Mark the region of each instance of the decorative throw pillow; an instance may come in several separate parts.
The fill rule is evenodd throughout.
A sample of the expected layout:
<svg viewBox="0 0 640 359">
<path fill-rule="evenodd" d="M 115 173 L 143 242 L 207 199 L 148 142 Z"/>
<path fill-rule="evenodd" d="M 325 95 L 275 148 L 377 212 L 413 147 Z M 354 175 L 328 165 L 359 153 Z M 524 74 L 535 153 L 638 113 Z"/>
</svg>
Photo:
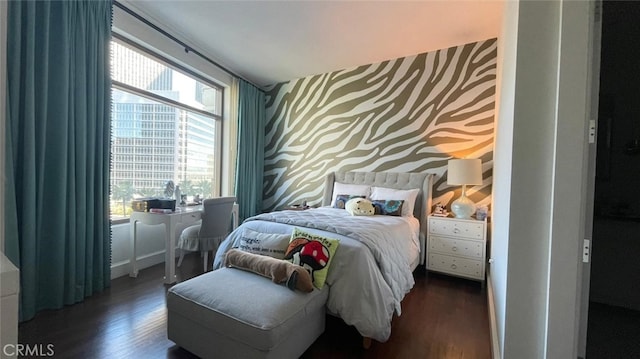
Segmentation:
<svg viewBox="0 0 640 359">
<path fill-rule="evenodd" d="M 335 207 L 337 195 L 342 194 L 349 194 L 355 196 L 357 195 L 367 197 L 371 194 L 371 188 L 369 185 L 351 184 L 347 184 L 343 183 L 335 182 L 333 187 L 331 207 Z"/>
<path fill-rule="evenodd" d="M 250 253 L 269 256 L 278 259 L 283 259 L 289 242 L 290 234 L 266 233 L 257 232 L 247 228 L 245 228 L 242 233 L 239 242 L 238 249 Z"/>
<path fill-rule="evenodd" d="M 367 198 L 363 195 L 356 195 L 340 194 L 336 196 L 336 198 L 334 208 L 344 209 L 346 208 L 345 206 L 347 202 L 351 199 L 356 198 Z"/>
<path fill-rule="evenodd" d="M 293 263 L 302 266 L 310 273 L 313 280 L 313 285 L 319 289 L 322 289 L 325 283 L 329 268 L 333 257 L 339 244 L 339 240 L 312 234 L 303 231 L 296 227 L 291 235 L 291 239 L 285 255 L 285 260 L 289 260 Z"/>
<path fill-rule="evenodd" d="M 389 199 L 402 200 L 404 201 L 402 211 L 402 216 L 413 216 L 415 202 L 420 189 L 401 190 L 382 187 L 372 187 L 371 197 L 370 195 L 371 200 L 385 200 Z"/>
<path fill-rule="evenodd" d="M 375 209 L 375 214 L 379 215 L 402 216 L 402 209 L 404 201 L 402 200 L 373 200 L 372 202 Z"/>
<path fill-rule="evenodd" d="M 375 214 L 375 209 L 372 202 L 370 200 L 363 198 L 353 198 L 346 203 L 345 208 L 347 212 L 353 216 L 371 216 Z"/>
</svg>

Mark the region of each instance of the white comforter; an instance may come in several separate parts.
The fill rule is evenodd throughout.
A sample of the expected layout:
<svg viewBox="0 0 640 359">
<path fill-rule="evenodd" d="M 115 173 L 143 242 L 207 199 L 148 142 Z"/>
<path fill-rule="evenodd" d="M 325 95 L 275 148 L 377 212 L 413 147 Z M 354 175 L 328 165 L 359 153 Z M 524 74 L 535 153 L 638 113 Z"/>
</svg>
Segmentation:
<svg viewBox="0 0 640 359">
<path fill-rule="evenodd" d="M 214 268 L 219 268 L 225 252 L 229 249 L 237 246 L 243 228 L 249 228 L 259 232 L 270 233 L 291 233 L 294 227 L 305 228 L 308 232 L 339 239 L 340 244 L 330 265 L 327 280 L 330 289 L 327 307 L 329 312 L 342 318 L 347 324 L 355 326 L 362 336 L 371 338 L 383 342 L 389 338 L 394 310 L 400 315 L 401 311 L 400 303 L 404 296 L 415 285 L 410 266 L 418 236 L 415 218 L 409 218 L 385 216 L 353 217 L 343 210 L 324 207 L 316 209 L 303 211 L 283 211 L 260 215 L 248 219 L 222 243 L 216 255 Z"/>
</svg>

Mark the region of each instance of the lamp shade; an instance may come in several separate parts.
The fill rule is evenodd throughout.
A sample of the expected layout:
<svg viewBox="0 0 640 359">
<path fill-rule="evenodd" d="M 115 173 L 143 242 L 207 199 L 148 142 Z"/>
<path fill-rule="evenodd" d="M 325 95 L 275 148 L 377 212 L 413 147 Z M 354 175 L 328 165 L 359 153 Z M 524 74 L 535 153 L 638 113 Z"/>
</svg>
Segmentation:
<svg viewBox="0 0 640 359">
<path fill-rule="evenodd" d="M 448 167 L 447 184 L 452 185 L 478 185 L 482 184 L 482 166 L 481 159 L 453 159 L 448 161 Z"/>
</svg>

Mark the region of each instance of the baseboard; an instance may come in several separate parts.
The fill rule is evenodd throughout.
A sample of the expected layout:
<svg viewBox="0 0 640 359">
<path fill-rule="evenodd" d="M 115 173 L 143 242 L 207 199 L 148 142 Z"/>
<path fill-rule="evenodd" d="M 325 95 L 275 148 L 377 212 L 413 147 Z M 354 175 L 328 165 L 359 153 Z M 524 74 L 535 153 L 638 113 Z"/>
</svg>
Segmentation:
<svg viewBox="0 0 640 359">
<path fill-rule="evenodd" d="M 160 251 L 148 254 L 138 257 L 137 261 L 138 269 L 142 269 L 147 268 L 160 263 L 164 263 L 165 257 L 165 250 Z M 130 260 L 125 261 L 118 262 L 111 265 L 111 279 L 113 279 L 129 275 L 130 265 Z"/>
<path fill-rule="evenodd" d="M 496 315 L 495 304 L 494 299 L 493 286 L 490 274 L 488 272 L 487 277 L 487 296 L 488 310 L 490 330 L 491 346 L 492 359 L 501 359 L 501 354 L 500 349 Z"/>
</svg>

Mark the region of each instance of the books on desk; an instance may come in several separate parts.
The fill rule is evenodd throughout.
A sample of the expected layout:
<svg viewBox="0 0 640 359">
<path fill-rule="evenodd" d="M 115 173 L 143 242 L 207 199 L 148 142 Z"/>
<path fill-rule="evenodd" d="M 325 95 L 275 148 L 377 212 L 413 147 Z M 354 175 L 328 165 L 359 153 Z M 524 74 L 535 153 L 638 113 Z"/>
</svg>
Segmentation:
<svg viewBox="0 0 640 359">
<path fill-rule="evenodd" d="M 175 210 L 176 206 L 176 200 L 167 198 L 156 198 L 150 197 L 148 198 L 143 198 L 132 200 L 131 202 L 132 210 L 140 212 L 151 212 L 151 209 L 167 209 L 171 211 Z M 158 212 L 161 213 L 168 213 L 166 212 Z"/>
<path fill-rule="evenodd" d="M 169 209 L 155 208 L 150 208 L 149 211 L 151 213 L 155 213 L 168 214 L 173 213 L 173 210 Z"/>
</svg>

